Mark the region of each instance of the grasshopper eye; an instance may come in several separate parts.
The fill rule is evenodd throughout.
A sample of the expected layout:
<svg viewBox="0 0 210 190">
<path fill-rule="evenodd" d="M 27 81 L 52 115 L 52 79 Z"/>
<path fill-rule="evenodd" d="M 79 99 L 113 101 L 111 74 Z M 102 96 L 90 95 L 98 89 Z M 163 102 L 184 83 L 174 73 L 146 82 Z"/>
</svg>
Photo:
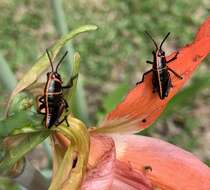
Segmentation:
<svg viewBox="0 0 210 190">
<path fill-rule="evenodd" d="M 61 78 L 60 74 L 59 74 L 55 72 L 54 75 L 54 77 L 61 80 Z"/>
<path fill-rule="evenodd" d="M 159 50 L 158 55 L 159 56 L 165 56 L 165 52 L 163 50 Z"/>
</svg>

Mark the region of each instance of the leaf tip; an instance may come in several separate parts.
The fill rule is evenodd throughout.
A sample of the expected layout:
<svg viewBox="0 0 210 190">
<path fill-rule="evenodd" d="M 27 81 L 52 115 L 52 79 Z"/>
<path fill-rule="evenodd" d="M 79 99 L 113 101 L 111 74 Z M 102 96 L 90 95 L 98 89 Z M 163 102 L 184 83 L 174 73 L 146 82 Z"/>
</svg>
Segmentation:
<svg viewBox="0 0 210 190">
<path fill-rule="evenodd" d="M 91 30 L 96 30 L 100 28 L 96 25 L 89 25 L 89 26 Z"/>
<path fill-rule="evenodd" d="M 80 56 L 79 52 L 75 52 L 74 55 L 74 59 L 76 62 L 80 61 Z"/>
</svg>

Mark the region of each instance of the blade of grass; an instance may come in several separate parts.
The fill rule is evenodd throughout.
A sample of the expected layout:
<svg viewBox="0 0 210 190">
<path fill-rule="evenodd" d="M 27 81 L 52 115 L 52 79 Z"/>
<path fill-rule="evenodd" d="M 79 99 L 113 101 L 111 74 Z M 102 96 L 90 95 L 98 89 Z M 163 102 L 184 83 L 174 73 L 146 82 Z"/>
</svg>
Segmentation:
<svg viewBox="0 0 210 190">
<path fill-rule="evenodd" d="M 17 83 L 16 79 L 11 70 L 8 64 L 4 58 L 1 54 L 0 52 L 0 78 L 0 79 L 3 85 L 6 89 L 7 90 L 11 92 L 15 87 Z"/>
</svg>

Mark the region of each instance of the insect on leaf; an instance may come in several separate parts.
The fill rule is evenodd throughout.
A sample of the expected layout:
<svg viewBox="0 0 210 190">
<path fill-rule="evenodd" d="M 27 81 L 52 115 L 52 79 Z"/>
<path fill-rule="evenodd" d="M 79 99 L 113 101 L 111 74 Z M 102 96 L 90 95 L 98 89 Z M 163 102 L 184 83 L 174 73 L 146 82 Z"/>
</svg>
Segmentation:
<svg viewBox="0 0 210 190">
<path fill-rule="evenodd" d="M 28 87 L 37 81 L 37 80 L 42 73 L 45 72 L 50 65 L 49 66 L 49 61 L 46 53 L 44 53 L 33 66 L 24 76 L 19 82 L 13 91 L 9 99 L 5 113 L 5 115 L 8 115 L 9 107 L 14 96 Z M 49 49 L 52 55 L 51 56 L 52 60 L 54 60 L 54 59 L 61 49 L 65 44 L 76 36 L 81 33 L 90 31 L 98 29 L 97 28 L 97 26 L 93 25 L 84 25 L 86 26 L 79 27 L 79 28 L 72 31 L 63 37 L 59 40 L 50 48 Z"/>
</svg>

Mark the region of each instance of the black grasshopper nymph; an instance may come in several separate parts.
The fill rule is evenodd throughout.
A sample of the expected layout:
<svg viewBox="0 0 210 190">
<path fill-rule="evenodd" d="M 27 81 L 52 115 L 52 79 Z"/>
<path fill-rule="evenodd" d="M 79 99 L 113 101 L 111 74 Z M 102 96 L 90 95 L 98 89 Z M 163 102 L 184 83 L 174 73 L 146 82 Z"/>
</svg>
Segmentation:
<svg viewBox="0 0 210 190">
<path fill-rule="evenodd" d="M 173 61 L 177 58 L 178 54 L 178 51 L 175 55 L 175 56 L 168 60 L 166 60 L 165 52 L 162 50 L 162 46 L 165 41 L 170 34 L 170 33 L 167 34 L 162 41 L 159 47 L 155 41 L 148 32 L 145 32 L 151 39 L 153 42 L 156 48 L 155 52 L 154 50 L 152 51 L 153 57 L 153 61 L 148 61 L 145 63 L 152 64 L 152 69 L 144 73 L 142 81 L 136 83 L 137 85 L 143 81 L 144 79 L 144 75 L 150 72 L 152 72 L 152 80 L 153 92 L 158 92 L 160 99 L 163 99 L 168 96 L 169 92 L 171 87 L 173 87 L 172 84 L 170 74 L 171 71 L 177 78 L 182 79 L 182 77 L 169 67 L 167 64 Z"/>
</svg>

